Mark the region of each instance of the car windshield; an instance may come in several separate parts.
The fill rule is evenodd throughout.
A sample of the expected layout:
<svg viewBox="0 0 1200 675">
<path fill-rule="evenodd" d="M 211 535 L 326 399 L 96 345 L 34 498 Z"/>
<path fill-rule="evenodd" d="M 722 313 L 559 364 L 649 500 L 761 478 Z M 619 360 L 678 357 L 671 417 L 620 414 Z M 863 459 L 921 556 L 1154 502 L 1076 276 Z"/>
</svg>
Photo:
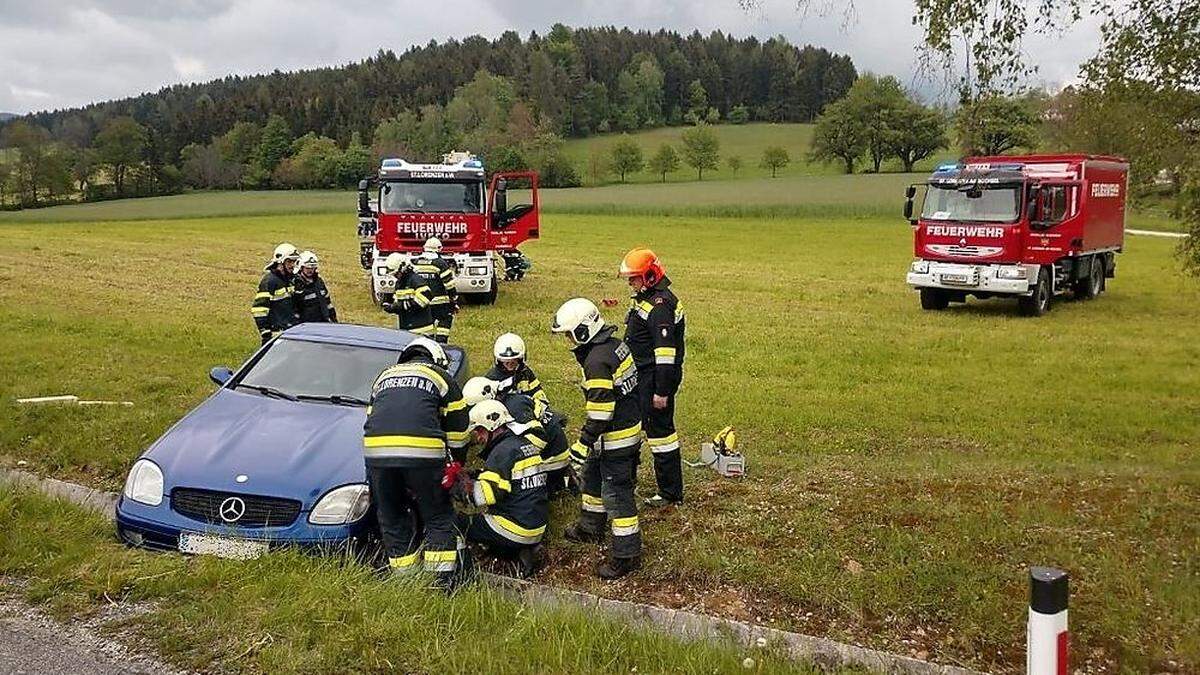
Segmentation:
<svg viewBox="0 0 1200 675">
<path fill-rule="evenodd" d="M 370 398 L 370 387 L 380 372 L 396 363 L 398 353 L 392 350 L 282 338 L 275 341 L 267 351 L 238 382 L 237 387 L 256 390 L 266 395 L 274 395 L 286 398 L 325 398 L 346 399 L 345 403 L 354 403 L 353 399 L 364 401 Z"/>
<path fill-rule="evenodd" d="M 965 186 L 953 187 L 942 187 L 930 185 L 926 195 L 921 219 L 939 221 L 1010 222 L 1017 221 L 1020 189 L 1015 186 L 995 186 L 982 188 L 975 192 L 969 192 Z"/>
<path fill-rule="evenodd" d="M 478 181 L 464 181 L 442 182 L 386 182 L 381 189 L 382 211 L 386 213 L 482 213 L 482 183 Z"/>
</svg>

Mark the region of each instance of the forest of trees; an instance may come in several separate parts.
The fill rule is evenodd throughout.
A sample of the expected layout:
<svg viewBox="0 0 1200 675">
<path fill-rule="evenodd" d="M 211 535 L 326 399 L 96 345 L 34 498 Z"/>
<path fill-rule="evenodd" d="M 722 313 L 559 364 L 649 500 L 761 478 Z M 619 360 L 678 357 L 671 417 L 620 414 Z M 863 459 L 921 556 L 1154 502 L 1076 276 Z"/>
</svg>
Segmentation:
<svg viewBox="0 0 1200 675">
<path fill-rule="evenodd" d="M 557 23 L 546 36 L 505 33 L 494 40 L 476 36 L 411 48 L 398 55 L 387 49 L 362 62 L 341 67 L 243 77 L 233 76 L 203 84 L 179 85 L 128 99 L 93 104 L 84 108 L 31 114 L 3 124 L 0 133 L 13 126 L 25 127 L 9 134 L 8 146 L 42 140 L 49 148 L 38 152 L 63 165 L 108 166 L 96 159 L 101 134 L 117 119 L 127 132 L 137 125 L 130 143 L 139 148 L 140 161 L 132 163 L 129 188 L 110 180 L 93 187 L 93 198 L 132 194 L 136 188 L 160 192 L 188 181 L 187 163 L 212 186 L 269 187 L 298 186 L 294 171 L 276 175 L 281 162 L 308 147 L 308 168 L 334 161 L 352 165 L 354 160 L 331 159 L 334 145 L 339 154 L 404 150 L 414 159 L 430 160 L 457 143 L 471 143 L 471 150 L 498 152 L 505 167 L 523 162 L 550 174 L 549 184 L 572 184 L 567 167 L 555 165 L 562 138 L 667 125 L 750 121 L 810 121 L 847 92 L 858 75 L 851 59 L 819 48 L 793 46 L 784 39 L 733 38 L 718 31 L 708 35 L 607 28 L 572 29 Z M 244 145 L 273 125 L 276 142 L 286 134 L 290 148 L 262 159 Z M 62 185 L 45 185 L 40 199 L 53 199 Z M 38 189 L 32 189 L 24 201 L 39 201 Z M 219 153 L 223 162 L 242 166 L 215 166 Z"/>
</svg>

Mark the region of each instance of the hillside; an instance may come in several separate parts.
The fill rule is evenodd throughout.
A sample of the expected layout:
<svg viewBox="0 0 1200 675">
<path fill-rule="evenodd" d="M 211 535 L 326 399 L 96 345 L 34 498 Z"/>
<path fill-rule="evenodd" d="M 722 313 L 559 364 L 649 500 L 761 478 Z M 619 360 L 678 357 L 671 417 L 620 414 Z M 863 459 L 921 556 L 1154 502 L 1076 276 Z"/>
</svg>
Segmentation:
<svg viewBox="0 0 1200 675">
<path fill-rule="evenodd" d="M 813 131 L 812 124 L 753 123 L 744 125 L 723 124 L 711 127 L 719 140 L 721 160 L 719 170 L 705 173 L 705 182 L 750 178 L 771 178 L 771 170 L 758 167 L 764 150 L 772 145 L 788 150 L 790 165 L 777 171 L 778 178 L 796 176 L 841 174 L 840 167 L 831 164 L 811 163 L 807 158 Z M 594 155 L 607 156 L 623 134 L 614 133 L 567 141 L 565 151 L 587 185 L 598 184 L 589 168 Z M 642 149 L 644 157 L 648 160 L 664 142 L 680 148 L 680 137 L 688 127 L 665 127 L 628 134 Z M 667 174 L 667 182 L 696 181 L 696 170 L 682 164 L 679 170 Z M 660 182 L 663 178 L 648 168 L 625 178 L 628 183 Z M 915 168 L 918 173 L 928 171 L 938 162 L 955 156 L 951 151 L 943 150 L 933 158 L 919 163 Z M 726 163 L 729 156 L 739 156 L 744 163 L 735 176 Z M 891 160 L 883 165 L 883 172 L 898 172 L 901 167 L 897 161 Z M 600 184 L 618 182 L 620 177 L 610 173 Z"/>
</svg>

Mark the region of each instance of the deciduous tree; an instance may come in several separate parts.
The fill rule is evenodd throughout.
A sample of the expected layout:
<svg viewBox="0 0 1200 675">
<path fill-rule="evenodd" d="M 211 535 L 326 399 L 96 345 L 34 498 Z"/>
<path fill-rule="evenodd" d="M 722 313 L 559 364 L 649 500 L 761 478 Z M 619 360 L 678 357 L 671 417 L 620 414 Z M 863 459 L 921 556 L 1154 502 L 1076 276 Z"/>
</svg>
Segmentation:
<svg viewBox="0 0 1200 675">
<path fill-rule="evenodd" d="M 770 169 L 772 178 L 776 177 L 778 169 L 786 167 L 790 162 L 790 157 L 788 152 L 785 148 L 778 146 L 772 146 L 765 148 L 760 163 L 760 167 L 766 169 Z"/>
<path fill-rule="evenodd" d="M 703 180 L 703 173 L 705 169 L 717 170 L 719 159 L 719 141 L 713 131 L 705 124 L 701 124 L 684 131 L 681 137 L 684 161 L 690 166 L 697 170 L 698 180 Z"/>
<path fill-rule="evenodd" d="M 626 180 L 627 174 L 641 171 L 644 166 L 643 152 L 639 144 L 630 138 L 627 134 L 623 134 L 611 148 L 611 165 L 614 171 L 618 173 L 623 184 Z"/>
<path fill-rule="evenodd" d="M 680 160 L 679 155 L 673 146 L 668 143 L 663 143 L 649 160 L 649 165 L 655 172 L 660 174 L 662 182 L 665 183 L 666 175 L 677 170 L 680 165 Z"/>
</svg>

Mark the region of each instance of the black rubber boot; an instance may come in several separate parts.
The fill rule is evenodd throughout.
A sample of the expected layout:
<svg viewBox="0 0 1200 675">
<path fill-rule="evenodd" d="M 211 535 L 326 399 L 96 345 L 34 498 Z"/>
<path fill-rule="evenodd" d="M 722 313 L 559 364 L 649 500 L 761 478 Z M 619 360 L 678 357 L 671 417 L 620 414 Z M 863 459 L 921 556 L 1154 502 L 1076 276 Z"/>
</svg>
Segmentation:
<svg viewBox="0 0 1200 675">
<path fill-rule="evenodd" d="M 593 532 L 582 528 L 578 523 L 574 523 L 565 528 L 563 534 L 566 540 L 578 543 L 601 543 L 605 540 L 603 531 Z"/>
<path fill-rule="evenodd" d="M 599 564 L 597 568 L 597 573 L 600 578 L 607 580 L 614 580 L 623 577 L 640 568 L 640 557 L 633 558 L 609 558 Z"/>
<path fill-rule="evenodd" d="M 537 574 L 544 567 L 545 553 L 545 548 L 540 544 L 536 546 L 527 546 L 522 548 L 518 554 L 517 559 L 517 568 L 516 573 L 518 578 L 525 579 L 530 578 Z"/>
</svg>

